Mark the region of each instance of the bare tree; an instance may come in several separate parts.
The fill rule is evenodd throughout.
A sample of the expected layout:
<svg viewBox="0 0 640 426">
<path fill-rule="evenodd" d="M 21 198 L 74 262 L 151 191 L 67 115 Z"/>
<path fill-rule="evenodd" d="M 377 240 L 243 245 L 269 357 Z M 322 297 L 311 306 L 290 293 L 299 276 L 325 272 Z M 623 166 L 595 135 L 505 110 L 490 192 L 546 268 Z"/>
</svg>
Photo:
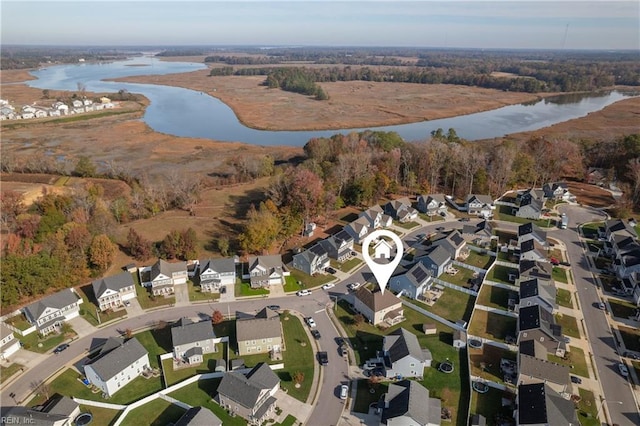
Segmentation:
<svg viewBox="0 0 640 426">
<path fill-rule="evenodd" d="M 31 389 L 34 393 L 43 395 L 46 400 L 50 399 L 51 390 L 51 386 L 47 383 L 42 380 L 36 380 L 38 381 L 33 381 L 29 384 Z"/>
</svg>

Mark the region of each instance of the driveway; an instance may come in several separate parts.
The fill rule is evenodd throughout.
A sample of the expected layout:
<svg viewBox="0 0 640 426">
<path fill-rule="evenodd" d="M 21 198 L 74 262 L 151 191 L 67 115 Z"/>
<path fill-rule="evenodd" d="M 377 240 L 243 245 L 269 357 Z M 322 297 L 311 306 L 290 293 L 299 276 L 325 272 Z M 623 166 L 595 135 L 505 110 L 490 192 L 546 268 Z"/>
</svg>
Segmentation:
<svg viewBox="0 0 640 426">
<path fill-rule="evenodd" d="M 175 298 L 175 302 L 176 306 L 182 306 L 189 305 L 190 303 L 189 299 L 188 284 L 182 284 L 174 285 Z"/>
</svg>

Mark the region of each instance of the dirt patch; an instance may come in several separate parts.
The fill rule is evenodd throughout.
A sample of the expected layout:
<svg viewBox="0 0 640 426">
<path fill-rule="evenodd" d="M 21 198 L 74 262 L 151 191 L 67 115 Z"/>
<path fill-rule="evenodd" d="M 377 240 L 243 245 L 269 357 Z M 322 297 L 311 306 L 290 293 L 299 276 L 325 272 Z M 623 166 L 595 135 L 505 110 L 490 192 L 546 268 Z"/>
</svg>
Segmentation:
<svg viewBox="0 0 640 426">
<path fill-rule="evenodd" d="M 598 208 L 603 208 L 608 207 L 614 204 L 615 200 L 609 191 L 606 190 L 597 186 L 580 182 L 569 181 L 567 185 L 570 192 L 575 195 L 578 203 Z"/>
</svg>

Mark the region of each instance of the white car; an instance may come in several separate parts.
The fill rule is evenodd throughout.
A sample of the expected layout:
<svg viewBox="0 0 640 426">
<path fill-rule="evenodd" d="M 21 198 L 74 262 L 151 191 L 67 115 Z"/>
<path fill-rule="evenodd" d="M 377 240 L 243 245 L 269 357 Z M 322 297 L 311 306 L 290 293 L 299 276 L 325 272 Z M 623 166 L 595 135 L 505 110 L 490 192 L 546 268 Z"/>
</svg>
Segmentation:
<svg viewBox="0 0 640 426">
<path fill-rule="evenodd" d="M 306 296 L 311 294 L 311 291 L 304 289 L 306 290 L 301 290 L 296 293 L 298 297 L 299 296 Z"/>
<path fill-rule="evenodd" d="M 305 320 L 307 324 L 310 328 L 315 328 L 316 326 L 315 320 L 311 317 L 307 317 Z"/>
<path fill-rule="evenodd" d="M 349 391 L 348 385 L 341 385 L 340 392 L 340 399 L 344 400 L 347 399 L 348 395 L 348 389 Z"/>
<path fill-rule="evenodd" d="M 628 377 L 629 373 L 628 369 L 626 365 L 622 363 L 619 363 L 618 366 L 619 371 L 622 376 L 624 377 Z"/>
<path fill-rule="evenodd" d="M 357 282 L 355 282 L 348 285 L 347 286 L 348 289 L 352 291 L 354 291 L 358 289 L 361 285 L 361 283 Z"/>
<path fill-rule="evenodd" d="M 322 289 L 327 290 L 331 289 L 331 288 L 335 287 L 335 284 L 331 283 L 329 283 L 324 285 L 323 284 Z"/>
</svg>

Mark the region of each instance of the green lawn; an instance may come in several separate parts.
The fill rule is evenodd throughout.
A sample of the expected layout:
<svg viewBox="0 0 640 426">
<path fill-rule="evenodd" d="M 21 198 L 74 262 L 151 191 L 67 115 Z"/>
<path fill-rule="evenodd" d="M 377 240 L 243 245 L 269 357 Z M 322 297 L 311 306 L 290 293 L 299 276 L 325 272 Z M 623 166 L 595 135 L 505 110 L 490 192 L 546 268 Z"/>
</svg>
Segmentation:
<svg viewBox="0 0 640 426">
<path fill-rule="evenodd" d="M 285 283 L 284 288 L 283 286 L 285 292 L 294 292 L 299 290 L 303 288 L 302 287 L 293 276 L 290 275 L 285 277 Z"/>
<path fill-rule="evenodd" d="M 6 367 L 2 366 L 0 366 L 0 383 L 4 383 L 7 380 L 12 376 L 21 370 L 24 366 L 18 363 L 13 363 Z"/>
<path fill-rule="evenodd" d="M 598 415 L 599 405 L 595 400 L 594 394 L 592 392 L 582 388 L 579 389 L 580 400 L 578 404 L 578 420 L 582 426 L 600 426 L 601 423 L 596 416 Z"/>
<path fill-rule="evenodd" d="M 296 423 L 297 419 L 291 415 L 287 415 L 282 423 L 275 423 L 274 426 L 292 426 Z"/>
<path fill-rule="evenodd" d="M 202 292 L 200 286 L 195 284 L 190 280 L 188 280 L 187 283 L 189 295 L 189 301 L 210 301 L 217 300 L 221 297 L 219 293 L 206 292 Z"/>
<path fill-rule="evenodd" d="M 169 396 L 193 406 L 201 406 L 210 409 L 222 422 L 224 426 L 243 426 L 247 424 L 245 420 L 238 416 L 232 417 L 225 410 L 211 399 L 216 393 L 216 391 L 221 379 L 212 379 L 208 380 L 201 380 L 186 386 L 169 394 Z"/>
<path fill-rule="evenodd" d="M 472 397 L 470 413 L 483 415 L 487 420 L 487 425 L 495 425 L 496 423 L 495 419 L 499 417 L 506 420 L 511 420 L 506 424 L 516 424 L 513 420 L 513 405 L 502 406 L 503 398 L 513 401 L 515 398 L 515 394 L 489 387 L 489 392 L 482 394 L 472 390 Z"/>
<path fill-rule="evenodd" d="M 494 214 L 494 219 L 513 222 L 521 224 L 532 222 L 533 223 L 540 227 L 546 228 L 547 227 L 556 226 L 556 219 L 549 218 L 547 219 L 533 220 L 525 218 L 517 217 L 511 214 L 512 209 L 513 208 L 509 206 L 499 205 Z"/>
<path fill-rule="evenodd" d="M 92 424 L 99 425 L 109 426 L 113 424 L 117 418 L 122 412 L 118 410 L 113 410 L 99 407 L 91 406 L 80 405 L 81 412 L 87 412 L 91 413 L 93 417 Z"/>
<path fill-rule="evenodd" d="M 282 322 L 286 349 L 283 353 L 283 360 L 285 365 L 285 369 L 276 372 L 281 380 L 281 387 L 287 390 L 289 395 L 303 402 L 306 402 L 313 380 L 313 375 L 315 359 L 314 352 L 303 325 L 299 319 L 292 315 L 287 316 L 284 314 L 281 318 Z M 295 388 L 292 376 L 299 371 L 304 374 L 304 380 L 299 388 Z"/>
<path fill-rule="evenodd" d="M 583 224 L 582 228 L 583 232 L 583 236 L 586 238 L 590 238 L 595 239 L 597 236 L 598 231 L 599 227 L 604 226 L 604 222 L 595 222 L 591 223 Z"/>
<path fill-rule="evenodd" d="M 46 353 L 67 340 L 67 339 L 76 335 L 76 334 L 71 328 L 70 332 L 57 334 L 55 333 L 51 333 L 41 338 L 38 332 L 33 332 L 25 336 L 18 336 L 23 345 L 23 348 L 38 353 Z"/>
<path fill-rule="evenodd" d="M 562 327 L 562 333 L 565 335 L 576 338 L 580 338 L 581 337 L 576 318 L 572 316 L 560 314 L 556 314 L 555 317 L 556 322 Z"/>
<path fill-rule="evenodd" d="M 509 290 L 499 287 L 485 284 L 482 288 L 478 296 L 478 304 L 485 306 L 499 309 L 507 311 L 508 310 Z"/>
<path fill-rule="evenodd" d="M 314 276 L 311 276 L 301 271 L 294 269 L 291 270 L 291 275 L 295 280 L 303 283 L 303 288 L 311 289 L 312 288 L 317 287 L 332 281 L 335 278 L 331 275 L 326 275 L 318 274 Z"/>
<path fill-rule="evenodd" d="M 20 314 L 12 317 L 6 320 L 6 323 L 11 325 L 19 330 L 23 331 L 26 330 L 32 326 L 28 321 L 26 318 L 25 314 Z"/>
<path fill-rule="evenodd" d="M 640 351 L 640 332 L 637 328 L 633 328 L 622 326 L 618 326 L 618 329 L 621 336 L 627 349 L 633 351 Z"/>
<path fill-rule="evenodd" d="M 516 336 L 517 319 L 500 314 L 493 313 L 481 310 L 476 310 L 468 329 L 469 334 L 477 336 L 491 339 L 502 342 L 505 341 L 506 336 Z"/>
<path fill-rule="evenodd" d="M 167 297 L 159 296 L 157 297 L 152 295 L 150 290 L 140 285 L 139 284 L 139 278 L 137 273 L 133 273 L 135 283 L 136 281 L 136 287 L 137 299 L 142 309 L 147 309 L 160 307 L 168 305 L 175 303 L 175 296 L 171 296 Z"/>
<path fill-rule="evenodd" d="M 121 424 L 124 426 L 163 426 L 174 423 L 186 412 L 183 408 L 159 398 L 156 399 L 133 410 L 126 417 Z"/>
<path fill-rule="evenodd" d="M 446 282 L 460 286 L 460 287 L 469 288 L 470 286 L 469 282 L 473 277 L 475 273 L 473 270 L 454 265 L 453 267 L 459 271 L 454 275 L 444 273 L 438 277 L 440 279 Z"/>
<path fill-rule="evenodd" d="M 416 227 L 420 226 L 420 224 L 416 222 L 411 221 L 403 223 L 399 222 L 394 223 L 399 227 L 403 228 L 404 229 L 410 230 Z"/>
<path fill-rule="evenodd" d="M 573 309 L 572 294 L 570 291 L 558 288 L 557 291 L 556 299 L 556 303 L 560 306 L 561 306 Z"/>
<path fill-rule="evenodd" d="M 566 283 L 568 283 L 567 274 L 565 269 L 560 267 L 555 266 L 557 267 L 553 267 L 552 272 L 552 278 L 556 281 Z"/>
<path fill-rule="evenodd" d="M 418 216 L 423 220 L 427 222 L 432 222 L 443 221 L 444 219 L 442 216 L 438 215 L 436 215 L 430 216 L 425 213 L 419 213 Z"/>
<path fill-rule="evenodd" d="M 584 351 L 581 348 L 570 346 L 569 351 L 565 359 L 549 354 L 547 357 L 548 360 L 559 364 L 571 366 L 571 373 L 577 375 L 588 378 L 589 376 L 587 364 L 587 360 L 585 357 Z"/>
<path fill-rule="evenodd" d="M 430 307 L 425 305 L 424 308 L 454 323 L 458 320 L 462 319 L 467 322 L 469 321 L 472 312 L 474 308 L 476 298 L 471 295 L 458 291 L 446 287 L 438 299 L 433 306 Z"/>
<path fill-rule="evenodd" d="M 503 358 L 515 361 L 517 357 L 516 353 L 489 344 L 485 344 L 480 348 L 469 348 L 468 350 L 472 374 L 498 383 L 504 384 L 504 375 L 501 370 L 499 361 Z"/>
<path fill-rule="evenodd" d="M 353 406 L 353 411 L 360 413 L 368 413 L 370 404 L 378 401 L 382 395 L 387 392 L 388 386 L 386 383 L 378 383 L 370 386 L 368 380 L 358 380 L 354 383 L 357 387 L 356 396 Z M 371 393 L 372 386 L 375 392 Z M 351 385 L 353 387 L 353 381 Z"/>
<path fill-rule="evenodd" d="M 173 359 L 167 359 L 162 361 L 163 372 L 166 382 L 167 387 L 179 382 L 194 375 L 213 372 L 215 368 L 216 359 L 220 359 L 223 358 L 223 343 L 218 345 L 218 352 L 203 355 L 203 361 L 200 365 L 174 370 L 173 367 Z"/>
<path fill-rule="evenodd" d="M 173 346 L 171 340 L 171 332 L 170 330 L 171 324 L 167 323 L 161 323 L 154 329 L 145 331 L 138 333 L 134 336 L 145 348 L 149 353 L 149 359 L 151 367 L 157 368 L 160 366 L 159 361 L 159 355 L 173 351 Z"/>
<path fill-rule="evenodd" d="M 86 285 L 84 286 L 78 287 L 78 293 L 84 301 L 80 307 L 80 315 L 91 324 L 95 326 L 126 316 L 127 312 L 124 308 L 115 311 L 111 310 L 100 312 L 98 306 L 92 302 L 96 300 L 94 295 L 92 285 Z"/>
<path fill-rule="evenodd" d="M 361 259 L 354 257 L 342 263 L 332 260 L 331 262 L 331 266 L 344 272 L 349 272 L 363 263 Z"/>
<path fill-rule="evenodd" d="M 494 261 L 494 257 L 487 254 L 481 254 L 475 251 L 471 250 L 469 256 L 464 261 L 464 263 L 472 266 L 487 270 Z"/>
<path fill-rule="evenodd" d="M 611 312 L 613 316 L 618 317 L 625 319 L 629 319 L 629 317 L 635 317 L 638 307 L 628 302 L 615 299 L 609 297 L 608 301 L 611 308 Z"/>
<path fill-rule="evenodd" d="M 511 285 L 514 285 L 514 282 L 509 280 L 509 274 L 514 274 L 517 276 L 518 271 L 515 269 L 500 265 L 495 265 L 492 269 L 488 274 L 487 279 L 491 281 L 503 283 Z"/>
<path fill-rule="evenodd" d="M 241 281 L 243 282 L 236 282 L 235 289 L 235 297 L 247 296 L 269 295 L 269 290 L 265 288 L 260 288 L 252 289 L 249 282 Z"/>
</svg>

